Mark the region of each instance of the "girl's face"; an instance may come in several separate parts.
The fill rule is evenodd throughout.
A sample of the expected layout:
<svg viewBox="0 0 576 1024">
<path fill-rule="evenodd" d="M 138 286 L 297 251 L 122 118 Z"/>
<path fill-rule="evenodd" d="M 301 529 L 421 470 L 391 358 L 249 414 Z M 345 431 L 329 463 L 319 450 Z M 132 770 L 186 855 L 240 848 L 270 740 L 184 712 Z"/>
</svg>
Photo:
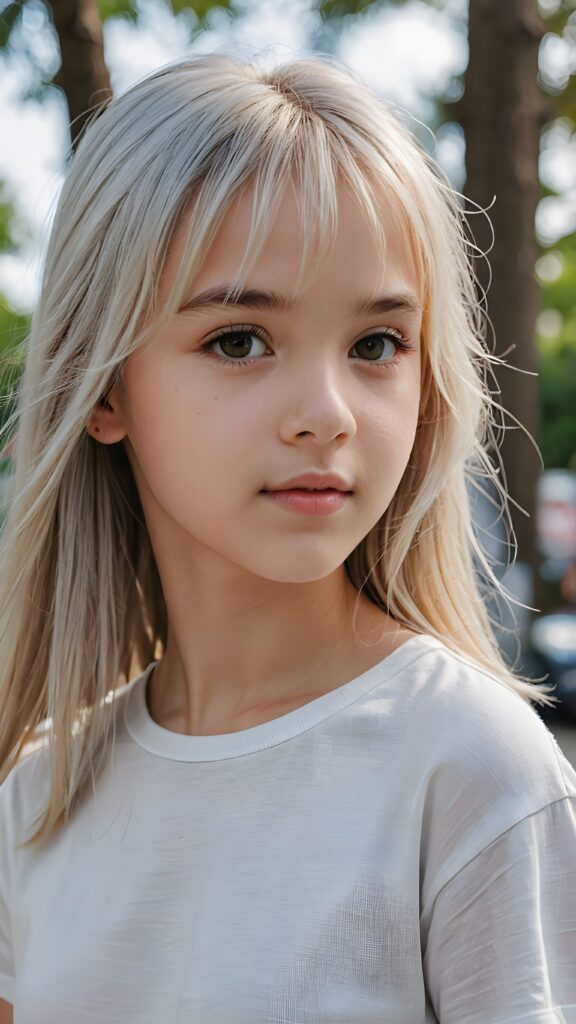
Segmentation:
<svg viewBox="0 0 576 1024">
<path fill-rule="evenodd" d="M 308 582 L 321 579 L 336 571 L 385 512 L 400 482 L 413 447 L 418 417 L 421 369 L 419 289 L 405 241 L 383 213 L 388 243 L 387 267 L 380 266 L 368 227 L 350 192 L 343 186 L 339 189 L 339 228 L 336 243 L 314 284 L 302 296 L 294 293 L 301 253 L 296 204 L 290 191 L 285 196 L 263 250 L 250 273 L 244 302 L 224 305 L 218 298 L 181 309 L 164 330 L 126 360 L 123 393 L 116 388 L 109 399 L 113 411 L 101 412 L 99 439 L 112 442 L 124 437 L 159 566 L 174 558 L 189 571 L 216 562 L 274 582 Z M 252 195 L 248 189 L 228 212 L 186 301 L 209 289 L 224 292 L 235 279 L 249 231 Z M 313 471 L 340 473 L 353 491 L 332 514 L 312 516 L 289 510 L 262 492 L 295 476 Z M 178 266 L 182 239 L 177 235 L 161 282 L 160 301 L 167 295 Z"/>
</svg>

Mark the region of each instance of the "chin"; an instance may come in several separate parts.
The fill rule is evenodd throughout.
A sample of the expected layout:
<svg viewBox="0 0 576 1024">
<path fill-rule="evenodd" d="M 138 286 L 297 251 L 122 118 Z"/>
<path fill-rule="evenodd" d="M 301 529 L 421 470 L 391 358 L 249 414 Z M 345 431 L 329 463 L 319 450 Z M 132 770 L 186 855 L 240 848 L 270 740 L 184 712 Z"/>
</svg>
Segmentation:
<svg viewBox="0 0 576 1024">
<path fill-rule="evenodd" d="M 335 573 L 340 571 L 346 556 L 339 560 L 330 560 L 320 559 L 315 560 L 308 555 L 303 555 L 301 559 L 293 555 L 288 562 L 279 560 L 276 564 L 271 560 L 267 560 L 266 564 L 262 566 L 251 567 L 251 571 L 262 578 L 276 583 L 295 584 L 315 583 L 326 579 Z"/>
</svg>

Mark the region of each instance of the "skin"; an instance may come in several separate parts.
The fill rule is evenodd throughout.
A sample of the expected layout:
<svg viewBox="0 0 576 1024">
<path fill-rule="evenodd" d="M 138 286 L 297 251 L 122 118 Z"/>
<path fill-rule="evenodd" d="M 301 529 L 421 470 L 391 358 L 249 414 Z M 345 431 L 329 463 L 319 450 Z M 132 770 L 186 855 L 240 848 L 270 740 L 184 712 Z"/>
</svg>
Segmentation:
<svg viewBox="0 0 576 1024">
<path fill-rule="evenodd" d="M 345 185 L 339 185 L 339 236 L 313 284 L 297 297 L 295 287 L 302 250 L 294 195 L 287 190 L 265 245 L 245 286 L 298 298 L 299 306 L 288 313 L 228 305 L 178 313 L 164 330 L 126 360 L 124 381 L 91 416 L 87 431 L 102 444 L 123 441 L 134 473 L 165 595 L 169 623 L 167 649 L 148 684 L 147 701 L 152 718 L 174 732 L 203 735 L 236 731 L 279 716 L 358 676 L 413 635 L 355 591 L 342 564 L 388 508 L 409 460 L 417 428 L 421 377 L 421 310 L 358 315 L 351 307 L 382 294 L 420 292 L 406 243 L 381 206 L 389 244 L 386 266 L 381 265 L 363 215 Z M 306 471 L 341 472 L 355 493 L 331 516 L 308 517 L 285 510 L 259 491 Z M 251 211 L 250 188 L 229 209 L 187 298 L 215 285 L 234 281 L 248 234 Z M 200 346 L 228 325 L 257 324 L 267 337 L 212 345 L 212 356 L 200 353 Z M 375 356 L 359 341 L 391 327 L 415 346 L 390 363 L 397 350 L 390 340 L 382 339 Z M 164 302 L 176 274 L 182 238 L 177 232 L 160 283 L 159 302 Z M 248 366 L 226 366 L 217 355 L 252 360 Z"/>
</svg>

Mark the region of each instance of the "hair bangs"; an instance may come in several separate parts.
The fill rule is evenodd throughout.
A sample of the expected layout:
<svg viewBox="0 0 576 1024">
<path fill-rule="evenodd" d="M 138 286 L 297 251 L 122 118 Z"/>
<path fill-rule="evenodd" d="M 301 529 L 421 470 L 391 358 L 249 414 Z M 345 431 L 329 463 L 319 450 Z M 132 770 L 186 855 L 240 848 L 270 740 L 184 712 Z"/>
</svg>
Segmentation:
<svg viewBox="0 0 576 1024">
<path fill-rule="evenodd" d="M 321 141 L 322 130 L 301 122 L 274 127 L 262 145 L 254 148 L 249 159 L 231 181 L 233 164 L 227 160 L 228 180 L 225 188 L 222 183 L 225 172 L 223 166 L 214 167 L 195 191 L 194 197 L 180 217 L 172 238 L 173 245 L 182 232 L 184 236 L 181 257 L 172 289 L 155 325 L 168 320 L 184 302 L 200 272 L 208 251 L 224 219 L 240 196 L 250 188 L 252 192 L 252 214 L 247 238 L 226 301 L 233 302 L 244 288 L 268 238 L 279 207 L 287 191 L 291 190 L 296 201 L 302 244 L 302 254 L 296 286 L 297 293 L 309 286 L 334 242 L 338 226 L 335 167 L 332 154 L 326 145 L 316 148 L 315 143 Z"/>
</svg>

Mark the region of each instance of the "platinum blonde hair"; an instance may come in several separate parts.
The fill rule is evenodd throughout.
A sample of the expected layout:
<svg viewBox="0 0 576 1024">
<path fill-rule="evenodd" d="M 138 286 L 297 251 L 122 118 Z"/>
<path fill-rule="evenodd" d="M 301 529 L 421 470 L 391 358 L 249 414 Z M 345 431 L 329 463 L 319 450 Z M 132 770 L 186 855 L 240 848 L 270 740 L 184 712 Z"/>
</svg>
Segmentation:
<svg viewBox="0 0 576 1024">
<path fill-rule="evenodd" d="M 38 830 L 23 846 L 44 842 L 68 818 L 110 754 L 114 721 L 114 692 L 163 652 L 168 616 L 136 486 L 122 445 L 101 446 L 85 430 L 91 411 L 121 379 L 126 358 L 168 322 L 182 300 L 233 198 L 248 184 L 254 185 L 253 224 L 236 283 L 240 289 L 265 238 L 285 188 L 294 178 L 304 243 L 301 283 L 308 279 L 333 239 L 337 223 L 336 182 L 341 177 L 359 201 L 384 259 L 387 242 L 376 195 L 383 188 L 405 229 L 421 282 L 423 371 L 419 424 L 411 457 L 396 494 L 381 519 L 344 562 L 355 587 L 402 624 L 437 637 L 501 679 L 525 700 L 551 704 L 545 688 L 514 675 L 504 662 L 492 632 L 477 569 L 494 590 L 501 588 L 474 533 L 467 484 L 481 476 L 493 479 L 506 505 L 506 497 L 487 451 L 493 437 L 495 403 L 487 384 L 492 357 L 484 342 L 485 315 L 476 294 L 471 249 L 457 192 L 395 114 L 349 71 L 329 58 L 301 59 L 268 70 L 218 54 L 184 59 L 159 69 L 110 102 L 84 133 L 61 192 L 47 250 L 41 292 L 32 320 L 17 411 L 7 430 L 17 429 L 9 507 L 0 542 L 0 782 L 6 776 L 49 720 L 51 794 Z M 158 283 L 174 233 L 192 211 L 177 279 L 165 308 L 157 309 Z"/>
</svg>

